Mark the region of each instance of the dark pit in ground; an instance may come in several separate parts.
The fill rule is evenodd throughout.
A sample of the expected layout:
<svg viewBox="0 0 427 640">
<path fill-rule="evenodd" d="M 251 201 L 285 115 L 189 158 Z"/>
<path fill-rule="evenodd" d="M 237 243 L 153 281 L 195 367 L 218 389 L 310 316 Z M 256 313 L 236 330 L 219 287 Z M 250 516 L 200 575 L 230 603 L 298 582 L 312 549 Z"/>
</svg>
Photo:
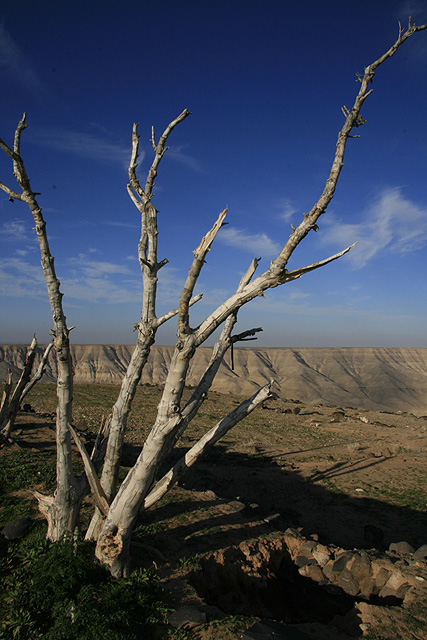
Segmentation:
<svg viewBox="0 0 427 640">
<path fill-rule="evenodd" d="M 317 622 L 323 624 L 331 623 L 336 616 L 341 617 L 353 610 L 355 603 L 365 599 L 360 596 L 355 597 L 347 594 L 339 587 L 331 583 L 323 584 L 306 577 L 301 576 L 288 551 L 282 549 L 279 556 L 273 553 L 263 558 L 259 557 L 255 559 L 255 563 L 245 563 L 242 558 L 235 558 L 234 562 L 227 561 L 227 549 L 224 555 L 220 552 L 201 559 L 199 568 L 191 573 L 189 578 L 192 585 L 207 604 L 216 606 L 225 613 L 272 619 L 289 624 Z M 393 601 L 382 604 L 393 605 L 402 605 L 402 600 L 393 597 Z M 376 604 L 381 602 L 376 598 Z"/>
<path fill-rule="evenodd" d="M 226 613 L 269 618 L 289 623 L 317 621 L 326 624 L 336 616 L 343 616 L 352 609 L 355 602 L 354 598 L 338 590 L 333 585 L 321 586 L 312 580 L 300 575 L 289 554 L 285 552 L 275 572 L 267 567 L 258 574 L 245 570 L 245 566 L 227 566 L 217 563 L 210 558 L 201 561 L 201 569 L 192 573 L 190 580 L 200 596 L 210 605 L 215 605 Z"/>
</svg>

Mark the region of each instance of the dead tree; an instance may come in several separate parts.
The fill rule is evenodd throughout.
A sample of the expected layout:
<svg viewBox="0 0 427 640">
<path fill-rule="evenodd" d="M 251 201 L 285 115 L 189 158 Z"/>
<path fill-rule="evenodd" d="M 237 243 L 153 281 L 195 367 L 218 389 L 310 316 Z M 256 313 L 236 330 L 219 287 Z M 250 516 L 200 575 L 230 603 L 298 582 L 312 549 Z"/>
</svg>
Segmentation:
<svg viewBox="0 0 427 640">
<path fill-rule="evenodd" d="M 23 160 L 20 154 L 21 136 L 26 126 L 26 114 L 24 114 L 16 129 L 12 149 L 0 138 L 0 147 L 12 161 L 14 175 L 20 191 L 16 191 L 0 182 L 0 187 L 8 195 L 10 200 L 18 200 L 27 203 L 33 216 L 41 255 L 41 262 L 46 281 L 53 322 L 52 334 L 57 360 L 57 394 L 58 400 L 56 421 L 57 471 L 57 487 L 53 496 L 46 496 L 36 493 L 40 509 L 48 521 L 48 537 L 53 541 L 59 540 L 66 533 L 74 530 L 78 522 L 81 500 L 87 485 L 86 479 L 76 478 L 73 471 L 71 436 L 68 426 L 72 419 L 73 377 L 69 337 L 70 329 L 67 325 L 62 305 L 62 294 L 59 289 L 60 283 L 56 275 L 53 256 L 50 251 L 45 221 L 36 198 L 39 194 L 32 190 Z"/>
<path fill-rule="evenodd" d="M 8 440 L 13 429 L 17 413 L 23 400 L 29 392 L 42 377 L 45 371 L 45 366 L 50 352 L 53 346 L 53 342 L 49 343 L 44 352 L 37 370 L 35 374 L 31 377 L 32 370 L 36 353 L 37 341 L 35 335 L 27 351 L 23 370 L 19 379 L 12 393 L 11 394 L 12 382 L 11 374 L 5 386 L 4 395 L 0 409 L 0 432 L 1 436 Z"/>
<path fill-rule="evenodd" d="M 67 448 L 71 432 L 81 452 L 86 472 L 98 510 L 87 534 L 97 540 L 96 555 L 102 563 L 109 565 L 111 573 L 116 576 L 127 575 L 131 535 L 138 513 L 154 504 L 201 454 L 271 394 L 271 383 L 259 390 L 216 425 L 176 464 L 161 478 L 157 477 L 160 465 L 195 416 L 206 397 L 225 353 L 233 344 L 256 334 L 260 329 L 251 329 L 239 335 L 231 335 L 239 309 L 267 290 L 292 281 L 343 256 L 351 247 L 325 259 L 296 269 L 288 270 L 288 263 L 295 249 L 311 230 L 318 231 L 317 222 L 332 200 L 342 168 L 346 145 L 354 128 L 362 125 L 361 107 L 372 90 L 370 86 L 377 68 L 395 52 L 415 32 L 426 29 L 427 25 L 415 26 L 410 22 L 405 33 L 400 28 L 398 38 L 389 50 L 365 69 L 364 74 L 359 76 L 360 87 L 352 109 L 343 108 L 345 121 L 339 134 L 333 163 L 322 194 L 312 208 L 292 231 L 276 258 L 265 272 L 254 278 L 259 260 L 254 259 L 233 295 L 222 303 L 197 328 L 190 325 L 190 305 L 198 300 L 192 295 L 207 255 L 225 220 L 227 209 L 223 210 L 197 247 L 176 309 L 158 319 L 156 312 L 156 291 L 158 272 L 167 260 L 157 261 L 157 212 L 152 202 L 153 188 L 159 164 L 166 151 L 166 142 L 173 129 L 190 114 L 186 109 L 170 123 L 157 144 L 152 131 L 154 159 L 143 188 L 136 176 L 139 143 L 137 125 L 133 129 L 128 191 L 141 216 L 141 233 L 138 250 L 144 286 L 142 317 L 136 328 L 138 332 L 137 343 L 107 430 L 104 444 L 106 453 L 103 472 L 99 481 L 93 462 L 88 456 L 69 423 L 58 421 L 57 428 L 63 441 L 67 437 Z M 117 478 L 127 417 L 136 388 L 158 327 L 177 314 L 177 340 L 155 422 L 134 465 L 117 490 Z M 224 328 L 213 350 L 210 362 L 189 400 L 183 404 L 182 397 L 189 365 L 196 349 L 204 343 L 221 324 Z M 8 195 L 26 201 L 35 215 L 42 214 L 28 183 L 20 195 L 0 184 Z M 57 491 L 52 499 L 55 508 L 44 510 L 54 524 L 58 519 L 56 513 L 65 497 Z M 25 170 L 17 147 L 13 152 L 1 141 L 2 147 L 20 169 L 18 183 Z M 55 325 L 55 340 L 59 340 L 57 350 L 68 349 L 68 330 L 63 317 L 60 327 L 65 344 L 57 338 L 60 333 Z M 78 500 L 79 488 L 71 482 L 72 505 Z M 51 298 L 56 305 L 61 301 L 58 286 Z M 50 537 L 60 529 L 49 522 Z M 17 129 L 18 139 L 24 125 L 22 120 Z M 45 270 L 48 283 L 52 273 Z M 58 488 L 62 477 L 58 471 Z M 58 468 L 63 459 L 58 455 Z"/>
</svg>

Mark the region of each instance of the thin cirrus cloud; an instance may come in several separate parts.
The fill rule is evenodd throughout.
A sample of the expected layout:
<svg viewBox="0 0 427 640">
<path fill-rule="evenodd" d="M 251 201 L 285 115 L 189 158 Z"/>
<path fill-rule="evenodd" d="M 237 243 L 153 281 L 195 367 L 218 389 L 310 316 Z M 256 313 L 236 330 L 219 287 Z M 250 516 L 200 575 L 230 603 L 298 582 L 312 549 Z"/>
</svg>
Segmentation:
<svg viewBox="0 0 427 640">
<path fill-rule="evenodd" d="M 55 128 L 47 128 L 31 132 L 29 139 L 32 142 L 58 151 L 93 160 L 109 162 L 116 162 L 127 168 L 129 164 L 131 151 L 129 146 L 108 140 L 100 136 L 85 132 L 81 132 Z M 143 152 L 140 155 L 140 162 L 143 158 Z"/>
<path fill-rule="evenodd" d="M 280 211 L 279 217 L 286 222 L 290 222 L 294 214 L 298 212 L 298 209 L 294 206 L 290 200 L 285 199 L 277 202 L 277 207 Z"/>
<path fill-rule="evenodd" d="M 27 226 L 20 220 L 15 219 L 10 221 L 4 222 L 0 228 L 0 237 L 9 240 L 28 240 Z"/>
<path fill-rule="evenodd" d="M 36 71 L 33 67 L 30 60 L 25 56 L 6 29 L 4 24 L 0 23 L 0 75 L 7 81 L 38 95 L 44 92 L 44 88 L 40 80 Z"/>
<path fill-rule="evenodd" d="M 403 196 L 400 188 L 388 188 L 383 190 L 376 202 L 364 212 L 360 223 L 345 223 L 333 215 L 326 219 L 327 230 L 325 242 L 338 246 L 342 248 L 357 241 L 356 245 L 349 254 L 349 258 L 357 268 L 362 268 L 378 254 L 384 251 L 389 251 L 402 255 L 422 249 L 427 243 L 427 207 L 416 204 Z"/>
<path fill-rule="evenodd" d="M 46 285 L 43 273 L 40 264 L 33 264 L 20 258 L 14 258 L 0 259 L 0 296 L 11 297 L 40 298 L 46 295 Z"/>
<path fill-rule="evenodd" d="M 258 233 L 254 234 L 246 232 L 234 227 L 226 227 L 223 232 L 218 238 L 223 243 L 230 246 L 247 251 L 255 255 L 265 257 L 275 257 L 280 251 L 282 247 L 271 239 L 266 233 Z"/>
<path fill-rule="evenodd" d="M 182 146 L 169 147 L 167 153 L 166 157 L 170 157 L 171 159 L 184 165 L 196 172 L 200 173 L 204 173 L 204 171 L 199 160 L 193 157 L 188 154 L 183 152 L 185 145 L 180 145 Z"/>
<path fill-rule="evenodd" d="M 61 279 L 63 291 L 66 299 L 97 303 L 102 301 L 111 304 L 124 304 L 134 302 L 138 289 L 138 282 L 127 266 L 105 261 L 88 260 L 85 254 L 81 254 L 76 258 L 70 260 L 71 272 Z"/>
</svg>

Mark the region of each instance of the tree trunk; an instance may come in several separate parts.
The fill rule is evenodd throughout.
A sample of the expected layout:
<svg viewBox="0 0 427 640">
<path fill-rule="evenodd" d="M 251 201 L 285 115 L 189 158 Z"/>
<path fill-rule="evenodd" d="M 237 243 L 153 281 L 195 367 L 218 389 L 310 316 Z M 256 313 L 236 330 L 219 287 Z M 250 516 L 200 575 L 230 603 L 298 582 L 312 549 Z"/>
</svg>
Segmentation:
<svg viewBox="0 0 427 640">
<path fill-rule="evenodd" d="M 40 250 L 41 262 L 46 281 L 53 322 L 53 341 L 57 356 L 57 396 L 58 400 L 56 424 L 57 470 L 57 487 L 53 496 L 43 499 L 38 493 L 38 499 L 41 510 L 48 519 L 48 538 L 55 542 L 68 532 L 72 532 L 78 523 L 80 504 L 88 483 L 83 480 L 77 480 L 73 474 L 71 440 L 68 424 L 72 422 L 73 377 L 72 360 L 70 351 L 69 336 L 70 330 L 67 326 L 62 304 L 62 294 L 59 289 L 60 283 L 55 273 L 54 259 L 50 251 L 46 230 L 46 223 L 43 217 L 41 208 L 36 199 L 36 195 L 32 190 L 20 152 L 21 133 L 27 127 L 25 112 L 16 129 L 13 150 L 0 139 L 0 146 L 13 161 L 13 173 L 23 193 L 15 192 L 1 184 L 0 186 L 12 197 L 23 201 L 28 205 L 33 216 Z"/>
<path fill-rule="evenodd" d="M 26 386 L 29 382 L 35 357 L 35 352 L 37 345 L 37 341 L 34 335 L 27 352 L 23 370 L 19 380 L 15 387 L 3 422 L 0 426 L 0 430 L 5 438 L 9 438 L 12 431 L 21 400 L 21 397 Z"/>
</svg>

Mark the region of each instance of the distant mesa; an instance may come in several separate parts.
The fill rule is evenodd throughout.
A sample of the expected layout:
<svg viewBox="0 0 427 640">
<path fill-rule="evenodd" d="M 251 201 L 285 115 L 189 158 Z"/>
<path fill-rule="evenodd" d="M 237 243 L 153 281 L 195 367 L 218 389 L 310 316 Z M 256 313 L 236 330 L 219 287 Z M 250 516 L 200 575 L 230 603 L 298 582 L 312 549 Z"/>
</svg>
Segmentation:
<svg viewBox="0 0 427 640">
<path fill-rule="evenodd" d="M 427 349 L 395 348 L 278 348 L 252 349 L 234 349 L 234 370 L 232 369 L 230 355 L 226 354 L 212 388 L 216 392 L 248 396 L 271 379 L 275 379 L 275 390 L 282 398 L 299 400 L 306 403 L 381 410 L 396 412 L 400 411 L 423 415 L 427 414 Z M 76 383 L 97 383 L 120 384 L 134 347 L 123 345 L 73 345 L 72 350 Z M 142 376 L 142 384 L 162 385 L 165 379 L 174 347 L 154 346 Z M 12 371 L 15 380 L 22 370 L 27 349 L 26 345 L 0 346 L 0 381 L 5 381 L 8 369 Z M 196 385 L 207 365 L 211 354 L 211 348 L 200 348 L 190 366 L 187 383 L 190 387 Z M 56 374 L 55 353 L 51 353 L 43 382 L 54 382 Z M 36 360 L 36 367 L 40 360 L 44 347 L 39 345 Z"/>
</svg>

